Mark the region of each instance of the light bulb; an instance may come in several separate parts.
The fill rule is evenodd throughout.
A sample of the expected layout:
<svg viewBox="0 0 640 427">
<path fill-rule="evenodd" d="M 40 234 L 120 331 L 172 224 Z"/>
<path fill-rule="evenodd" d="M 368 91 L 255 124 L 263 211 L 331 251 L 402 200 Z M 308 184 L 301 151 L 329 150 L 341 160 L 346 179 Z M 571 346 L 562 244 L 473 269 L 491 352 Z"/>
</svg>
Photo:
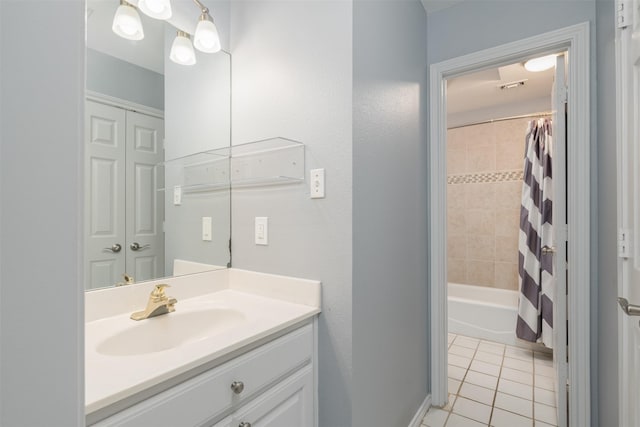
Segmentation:
<svg viewBox="0 0 640 427">
<path fill-rule="evenodd" d="M 195 48 L 203 52 L 210 53 L 218 52 L 221 48 L 220 40 L 217 29 L 212 19 L 209 15 L 207 11 L 203 11 L 196 28 L 194 36 L 194 44 Z"/>
<path fill-rule="evenodd" d="M 138 5 L 139 9 L 148 16 L 156 19 L 160 19 L 164 20 L 169 19 L 172 15 L 172 10 L 170 0 L 139 0 Z"/>
<path fill-rule="evenodd" d="M 556 64 L 556 54 L 546 56 L 532 59 L 525 62 L 524 66 L 527 71 L 534 72 L 539 72 L 547 70 L 554 67 Z"/>
<path fill-rule="evenodd" d="M 126 39 L 133 40 L 140 40 L 144 38 L 144 33 L 140 17 L 135 7 L 123 0 L 121 0 L 120 5 L 117 9 L 113 21 L 112 30 L 118 35 Z"/>
<path fill-rule="evenodd" d="M 170 55 L 170 59 L 174 62 L 183 65 L 192 65 L 196 63 L 195 52 L 191 43 L 189 34 L 178 30 L 177 35 L 172 44 Z"/>
</svg>

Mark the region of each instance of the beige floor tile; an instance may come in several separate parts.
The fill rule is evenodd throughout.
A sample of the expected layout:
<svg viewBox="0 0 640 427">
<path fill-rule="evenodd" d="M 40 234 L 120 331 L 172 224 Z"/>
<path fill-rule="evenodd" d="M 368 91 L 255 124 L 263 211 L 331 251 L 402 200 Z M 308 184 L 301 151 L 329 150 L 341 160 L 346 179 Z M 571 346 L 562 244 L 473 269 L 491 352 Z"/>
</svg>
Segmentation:
<svg viewBox="0 0 640 427">
<path fill-rule="evenodd" d="M 498 408 L 494 408 L 491 420 L 490 425 L 494 427 L 533 427 L 533 420 Z"/>
<path fill-rule="evenodd" d="M 475 355 L 474 360 L 478 360 L 487 363 L 489 363 L 500 366 L 502 363 L 503 359 L 502 355 L 482 351 L 479 349 Z"/>
<path fill-rule="evenodd" d="M 460 367 L 449 365 L 448 368 L 448 377 L 457 380 L 462 381 L 465 375 L 466 371 L 466 369 Z"/>
<path fill-rule="evenodd" d="M 489 375 L 473 371 L 468 371 L 464 381 L 466 382 L 490 389 L 495 390 L 497 384 L 498 378 L 494 376 Z"/>
<path fill-rule="evenodd" d="M 473 400 L 486 405 L 493 405 L 495 391 L 487 388 L 482 387 L 469 383 L 465 382 L 460 389 L 459 395 L 468 399 Z"/>
<path fill-rule="evenodd" d="M 503 366 L 509 368 L 531 373 L 533 372 L 533 361 L 531 360 L 527 361 L 519 359 L 515 359 L 510 357 L 505 357 L 503 361 Z"/>
<path fill-rule="evenodd" d="M 535 374 L 538 375 L 550 377 L 552 378 L 555 377 L 555 371 L 553 367 L 538 365 L 536 365 L 535 370 Z"/>
<path fill-rule="evenodd" d="M 557 425 L 557 413 L 556 408 L 539 403 L 534 403 L 534 418 L 543 422 L 553 425 Z"/>
<path fill-rule="evenodd" d="M 487 425 L 459 415 L 454 413 L 452 413 L 449 418 L 447 422 L 446 427 L 484 427 Z"/>
<path fill-rule="evenodd" d="M 461 384 L 461 381 L 450 378 L 448 378 L 448 392 L 452 394 L 457 394 Z"/>
<path fill-rule="evenodd" d="M 475 350 L 479 344 L 479 340 L 477 339 L 461 336 L 459 336 L 455 339 L 454 344 L 473 349 Z"/>
<path fill-rule="evenodd" d="M 504 353 L 505 346 L 502 344 L 494 343 L 485 341 L 481 341 L 478 347 L 478 350 L 481 351 L 494 354 L 501 355 Z"/>
<path fill-rule="evenodd" d="M 500 373 L 500 366 L 477 360 L 474 359 L 471 363 L 470 369 L 474 371 L 498 377 Z"/>
<path fill-rule="evenodd" d="M 457 355 L 453 354 L 449 354 L 448 357 L 448 364 L 451 365 L 461 367 L 467 369 L 471 363 L 472 359 L 470 358 Z"/>
<path fill-rule="evenodd" d="M 535 383 L 535 386 L 541 388 L 552 391 L 556 390 L 555 389 L 554 379 L 549 377 L 537 375 L 536 374 L 534 379 Z"/>
<path fill-rule="evenodd" d="M 527 350 L 510 346 L 507 346 L 505 352 L 505 356 L 508 357 L 528 361 L 532 360 L 533 354 L 532 350 Z"/>
<path fill-rule="evenodd" d="M 496 396 L 495 402 L 494 406 L 501 409 L 521 415 L 532 419 L 533 413 L 533 403 L 531 400 L 525 399 L 511 395 L 500 392 L 498 392 Z"/>
<path fill-rule="evenodd" d="M 534 401 L 547 405 L 555 407 L 556 405 L 556 399 L 555 392 L 537 387 L 534 387 Z"/>
<path fill-rule="evenodd" d="M 453 413 L 466 417 L 485 424 L 489 423 L 491 412 L 491 406 L 482 404 L 478 402 L 462 397 L 458 397 L 452 410 Z"/>
<path fill-rule="evenodd" d="M 503 378 L 520 383 L 529 385 L 533 385 L 533 372 L 525 372 L 510 368 L 503 367 L 499 377 Z"/>
<path fill-rule="evenodd" d="M 454 344 L 450 346 L 449 351 L 448 349 L 449 354 L 453 354 L 465 357 L 473 358 L 476 351 L 475 349 L 458 345 L 454 343 Z"/>
<path fill-rule="evenodd" d="M 531 386 L 519 383 L 502 378 L 501 378 L 498 384 L 497 390 L 501 392 L 513 395 L 519 397 L 527 399 L 532 399 L 533 395 L 533 387 Z"/>
</svg>

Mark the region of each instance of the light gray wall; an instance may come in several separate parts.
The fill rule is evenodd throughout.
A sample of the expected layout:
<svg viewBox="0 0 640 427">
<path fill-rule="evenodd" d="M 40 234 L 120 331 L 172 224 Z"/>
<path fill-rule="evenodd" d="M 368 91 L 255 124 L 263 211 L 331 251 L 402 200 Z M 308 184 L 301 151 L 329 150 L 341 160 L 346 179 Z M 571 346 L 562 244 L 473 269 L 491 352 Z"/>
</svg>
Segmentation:
<svg viewBox="0 0 640 427">
<path fill-rule="evenodd" d="M 308 179 L 302 184 L 234 189 L 232 200 L 233 265 L 240 268 L 322 280 L 323 312 L 320 316 L 319 337 L 319 375 L 320 427 L 346 427 L 351 425 L 352 367 L 352 49 L 352 5 L 350 1 L 260 0 L 233 2 L 231 18 L 231 46 L 233 58 L 233 143 L 237 144 L 277 136 L 295 139 L 306 143 L 306 169 L 321 167 L 326 169 L 326 198 L 310 200 Z M 269 246 L 254 245 L 254 220 L 256 216 L 269 216 Z"/>
<path fill-rule="evenodd" d="M 6 0 L 0 2 L 0 50 L 2 58 L 0 85 L 0 114 L 2 121 L 0 132 L 0 236 L 0 351 L 0 385 L 0 426 L 78 426 L 84 423 L 84 361 L 82 259 L 82 146 L 84 83 L 84 4 L 79 1 L 36 1 L 30 2 Z"/>
<path fill-rule="evenodd" d="M 592 425 L 613 426 L 618 424 L 617 408 L 617 332 L 615 298 L 617 276 L 615 254 L 616 205 L 615 200 L 615 144 L 613 46 L 613 0 L 547 1 L 520 0 L 507 2 L 482 0 L 460 4 L 429 15 L 427 49 L 430 64 L 494 46 L 586 21 L 591 23 L 591 71 L 592 120 L 591 127 L 592 183 L 592 280 L 591 287 L 592 309 L 591 337 L 592 343 L 591 359 L 592 367 Z"/>
<path fill-rule="evenodd" d="M 196 64 L 191 66 L 178 65 L 169 59 L 170 48 L 175 36 L 175 30 L 167 28 L 165 35 L 165 158 L 169 160 L 191 154 L 230 146 L 231 82 L 231 57 L 226 53 L 205 54 L 196 50 Z M 230 193 L 229 188 L 197 193 L 183 192 L 181 205 L 173 205 L 173 186 L 184 183 L 179 179 L 182 163 L 166 165 L 165 218 L 165 272 L 172 273 L 173 260 L 177 258 L 197 262 L 226 266 L 230 259 L 229 251 L 230 225 Z M 212 217 L 212 241 L 202 241 L 202 220 L 204 216 Z M 221 38 L 228 38 L 228 26 L 219 28 Z M 215 2 L 221 11 L 224 2 Z M 223 21 L 224 14 L 219 12 L 218 17 Z"/>
<path fill-rule="evenodd" d="M 86 85 L 88 90 L 97 92 L 161 110 L 164 110 L 164 76 L 160 74 L 95 50 L 87 48 L 86 53 L 86 64 L 87 68 Z"/>
<path fill-rule="evenodd" d="M 595 384 L 592 402 L 599 402 L 597 414 L 593 424 L 601 426 L 618 426 L 618 351 L 617 296 L 617 217 L 616 182 L 617 172 L 616 149 L 615 62 L 615 38 L 614 19 L 615 2 L 611 0 L 600 0 L 596 2 L 597 24 L 597 135 L 598 213 L 598 282 L 597 291 L 592 294 L 592 302 L 597 310 L 597 327 L 594 331 L 598 337 L 597 382 Z"/>
<path fill-rule="evenodd" d="M 427 250 L 427 111 L 426 107 L 427 67 L 426 47 L 427 17 L 419 1 L 377 1 L 359 0 L 354 2 L 353 27 L 353 269 L 353 427 L 407 427 L 426 396 L 428 388 L 428 369 Z"/>
</svg>

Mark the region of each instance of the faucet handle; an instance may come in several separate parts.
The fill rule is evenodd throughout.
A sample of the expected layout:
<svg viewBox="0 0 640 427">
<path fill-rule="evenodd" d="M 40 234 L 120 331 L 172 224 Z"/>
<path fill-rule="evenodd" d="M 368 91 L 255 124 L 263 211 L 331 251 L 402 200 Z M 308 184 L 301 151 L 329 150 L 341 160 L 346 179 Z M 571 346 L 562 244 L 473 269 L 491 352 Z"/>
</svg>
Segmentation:
<svg viewBox="0 0 640 427">
<path fill-rule="evenodd" d="M 156 285 L 154 290 L 152 291 L 151 296 L 155 298 L 167 298 L 166 294 L 165 293 L 165 288 L 170 287 L 170 285 L 166 284 L 159 284 L 157 285 Z"/>
</svg>

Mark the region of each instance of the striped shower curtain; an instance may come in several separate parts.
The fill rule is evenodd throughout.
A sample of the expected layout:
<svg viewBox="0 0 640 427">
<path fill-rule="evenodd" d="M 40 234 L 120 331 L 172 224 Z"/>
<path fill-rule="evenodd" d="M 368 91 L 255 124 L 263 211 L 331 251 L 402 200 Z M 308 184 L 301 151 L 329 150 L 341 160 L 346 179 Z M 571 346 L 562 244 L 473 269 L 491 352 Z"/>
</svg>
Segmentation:
<svg viewBox="0 0 640 427">
<path fill-rule="evenodd" d="M 552 123 L 548 118 L 530 121 L 526 135 L 526 147 L 524 163 L 524 175 L 520 221 L 519 244 L 519 285 L 520 293 L 516 335 L 523 340 L 541 343 L 552 349 L 553 307 L 553 290 L 555 283 L 553 276 L 553 254 L 543 254 L 542 247 L 552 247 L 553 243 L 552 206 L 553 202 L 552 175 Z"/>
</svg>

